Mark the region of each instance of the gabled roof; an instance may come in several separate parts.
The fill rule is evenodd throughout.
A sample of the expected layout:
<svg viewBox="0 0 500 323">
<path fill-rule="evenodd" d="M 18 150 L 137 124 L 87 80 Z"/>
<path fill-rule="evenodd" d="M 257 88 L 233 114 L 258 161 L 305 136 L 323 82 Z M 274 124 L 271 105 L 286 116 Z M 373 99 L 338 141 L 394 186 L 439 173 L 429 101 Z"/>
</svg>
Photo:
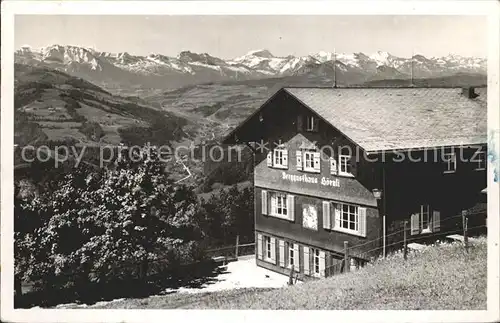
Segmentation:
<svg viewBox="0 0 500 323">
<path fill-rule="evenodd" d="M 287 92 L 319 115 L 368 152 L 386 150 L 465 145 L 486 143 L 487 135 L 487 108 L 479 99 L 470 99 L 462 94 L 462 88 L 284 88 Z"/>
<path fill-rule="evenodd" d="M 454 146 L 485 144 L 487 139 L 487 119 L 486 98 L 480 98 L 470 99 L 462 94 L 462 88 L 327 88 L 287 87 L 282 89 L 313 111 L 355 143 L 368 152 Z"/>
</svg>

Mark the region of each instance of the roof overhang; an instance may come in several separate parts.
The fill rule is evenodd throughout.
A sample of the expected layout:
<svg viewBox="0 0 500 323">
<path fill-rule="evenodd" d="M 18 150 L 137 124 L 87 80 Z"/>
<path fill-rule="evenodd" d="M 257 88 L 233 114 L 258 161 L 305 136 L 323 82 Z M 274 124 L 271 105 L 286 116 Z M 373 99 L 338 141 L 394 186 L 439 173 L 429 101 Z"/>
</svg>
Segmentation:
<svg viewBox="0 0 500 323">
<path fill-rule="evenodd" d="M 282 87 L 273 94 L 256 110 L 246 118 L 235 128 L 228 133 L 222 140 L 222 144 L 241 144 L 246 142 L 255 141 L 256 138 L 250 138 L 251 136 L 246 135 L 249 129 L 253 124 L 257 125 L 259 121 L 258 118 L 259 114 L 267 104 L 267 103 L 271 101 L 280 93 L 284 92 L 284 88 Z"/>
<path fill-rule="evenodd" d="M 466 148 L 473 148 L 478 145 L 486 145 L 486 137 L 484 142 L 462 142 L 459 143 L 445 146 L 435 146 L 411 147 L 397 147 L 384 149 L 372 150 L 365 146 L 357 142 L 351 138 L 326 119 L 289 91 L 286 89 L 290 87 L 285 86 L 278 89 L 257 109 L 245 119 L 235 128 L 228 133 L 222 140 L 222 144 L 242 144 L 259 141 L 261 138 L 254 135 L 258 133 L 258 128 L 260 123 L 259 116 L 263 109 L 273 100 L 278 96 L 284 94 L 288 95 L 315 114 L 316 115 L 331 127 L 337 131 L 349 141 L 363 150 L 366 154 L 371 155 L 394 153 L 400 153 L 422 151 L 432 149 L 455 148 L 459 147 Z"/>
<path fill-rule="evenodd" d="M 261 139 L 254 136 L 248 135 L 248 131 L 252 132 L 252 134 L 255 134 L 255 130 L 260 123 L 259 116 L 262 111 L 268 103 L 275 99 L 277 96 L 285 94 L 289 96 L 308 109 L 327 124 L 334 129 L 340 133 L 348 140 L 354 144 L 358 146 L 364 150 L 365 149 L 355 142 L 332 124 L 322 116 L 312 109 L 293 94 L 286 90 L 287 87 L 281 87 L 267 100 L 255 111 L 244 120 L 234 129 L 227 135 L 222 139 L 222 144 L 241 144 L 250 142 L 254 142 Z"/>
</svg>

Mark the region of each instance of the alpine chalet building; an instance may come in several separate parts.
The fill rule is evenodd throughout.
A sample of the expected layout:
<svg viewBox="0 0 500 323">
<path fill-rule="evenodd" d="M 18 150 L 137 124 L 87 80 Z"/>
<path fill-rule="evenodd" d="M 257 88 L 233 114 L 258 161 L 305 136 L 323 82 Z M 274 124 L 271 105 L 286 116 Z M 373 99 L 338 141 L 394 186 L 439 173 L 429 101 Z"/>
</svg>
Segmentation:
<svg viewBox="0 0 500 323">
<path fill-rule="evenodd" d="M 462 225 L 462 211 L 476 207 L 484 196 L 481 192 L 486 186 L 486 163 L 487 113 L 485 88 L 328 88 L 286 87 L 279 90 L 223 140 L 227 144 L 248 144 L 254 151 L 255 220 L 257 265 L 288 275 L 292 267 L 299 273 L 299 277 L 323 277 L 333 274 L 331 269 L 341 262 L 347 244 L 352 267 L 361 265 L 372 257 L 402 245 L 405 223 L 408 242 L 423 242 L 440 238 L 447 234 L 460 232 Z M 478 222 L 471 216 L 470 228 L 476 223 L 484 224 L 484 217 Z"/>
</svg>

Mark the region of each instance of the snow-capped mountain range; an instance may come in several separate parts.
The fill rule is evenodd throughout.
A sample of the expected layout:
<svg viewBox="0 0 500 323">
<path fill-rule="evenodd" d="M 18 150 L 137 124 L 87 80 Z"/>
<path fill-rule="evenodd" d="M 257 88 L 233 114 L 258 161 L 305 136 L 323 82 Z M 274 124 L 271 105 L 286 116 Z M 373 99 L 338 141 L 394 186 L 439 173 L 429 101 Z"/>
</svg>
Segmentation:
<svg viewBox="0 0 500 323">
<path fill-rule="evenodd" d="M 340 83 L 357 83 L 375 79 L 409 78 L 411 73 L 415 77 L 436 77 L 462 73 L 475 73 L 486 74 L 486 58 L 465 57 L 451 54 L 444 57 L 426 57 L 422 55 L 415 55 L 411 58 L 398 57 L 382 51 L 370 54 L 358 53 L 336 53 L 324 51 L 305 56 L 295 56 L 277 57 L 265 49 L 251 51 L 237 58 L 226 60 L 212 56 L 206 53 L 201 54 L 183 51 L 176 57 L 171 57 L 160 54 L 151 54 L 147 56 L 132 55 L 126 52 L 118 53 L 101 52 L 90 48 L 71 46 L 52 45 L 35 50 L 26 45 L 15 52 L 15 62 L 19 63 L 44 66 L 57 69 L 88 80 L 106 88 L 130 86 L 128 87 L 170 89 L 191 84 L 220 81 L 257 79 L 262 78 L 296 76 L 319 76 L 336 77 Z"/>
</svg>

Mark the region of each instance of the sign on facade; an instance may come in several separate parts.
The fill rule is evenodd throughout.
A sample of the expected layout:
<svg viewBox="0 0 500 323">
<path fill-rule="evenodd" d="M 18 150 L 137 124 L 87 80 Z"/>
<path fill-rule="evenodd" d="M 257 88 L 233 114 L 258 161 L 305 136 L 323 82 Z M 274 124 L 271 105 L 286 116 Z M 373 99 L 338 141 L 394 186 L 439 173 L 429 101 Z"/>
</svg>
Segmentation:
<svg viewBox="0 0 500 323">
<path fill-rule="evenodd" d="M 337 178 L 331 179 L 333 178 L 323 177 L 319 178 L 314 176 L 310 176 L 306 174 L 297 175 L 293 174 L 289 174 L 283 171 L 282 174 L 282 179 L 285 180 L 292 182 L 304 183 L 313 184 L 318 184 L 318 183 L 323 186 L 340 187 L 340 183 L 338 179 Z"/>
</svg>

